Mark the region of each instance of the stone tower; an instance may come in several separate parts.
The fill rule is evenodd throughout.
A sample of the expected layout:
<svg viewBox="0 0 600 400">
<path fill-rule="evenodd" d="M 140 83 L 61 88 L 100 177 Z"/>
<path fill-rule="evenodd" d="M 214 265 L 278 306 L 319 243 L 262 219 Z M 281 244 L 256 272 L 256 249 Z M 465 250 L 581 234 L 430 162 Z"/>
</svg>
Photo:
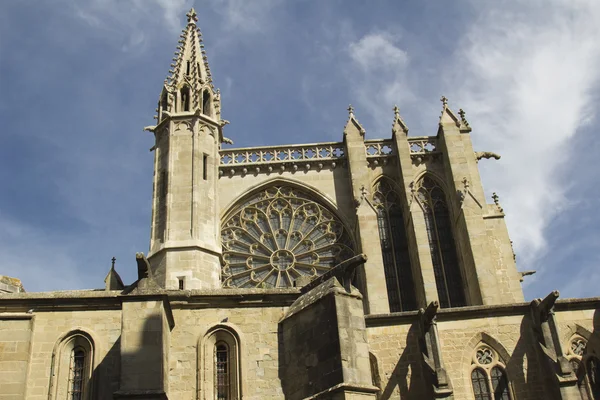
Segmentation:
<svg viewBox="0 0 600 400">
<path fill-rule="evenodd" d="M 197 16 L 193 8 L 187 15 L 188 22 L 181 35 L 169 74 L 161 91 L 156 115 L 157 125 L 145 128 L 155 134 L 153 196 L 150 247 L 148 257 L 156 283 L 167 289 L 188 289 L 215 288 L 220 286 L 220 267 L 221 247 L 219 242 L 220 226 L 217 191 L 219 154 L 223 126 L 227 123 L 220 118 L 220 92 L 214 88 L 200 29 L 196 26 Z"/>
</svg>

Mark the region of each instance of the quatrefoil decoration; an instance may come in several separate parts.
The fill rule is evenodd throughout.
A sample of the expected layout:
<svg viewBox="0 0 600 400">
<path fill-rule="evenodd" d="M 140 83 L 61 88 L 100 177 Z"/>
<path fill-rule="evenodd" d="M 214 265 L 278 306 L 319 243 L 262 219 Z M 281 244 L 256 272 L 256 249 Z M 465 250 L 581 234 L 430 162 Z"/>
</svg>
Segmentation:
<svg viewBox="0 0 600 400">
<path fill-rule="evenodd" d="M 477 350 L 476 354 L 476 358 L 479 363 L 483 365 L 487 365 L 492 363 L 493 362 L 494 356 L 492 350 L 486 347 L 482 347 Z"/>
</svg>

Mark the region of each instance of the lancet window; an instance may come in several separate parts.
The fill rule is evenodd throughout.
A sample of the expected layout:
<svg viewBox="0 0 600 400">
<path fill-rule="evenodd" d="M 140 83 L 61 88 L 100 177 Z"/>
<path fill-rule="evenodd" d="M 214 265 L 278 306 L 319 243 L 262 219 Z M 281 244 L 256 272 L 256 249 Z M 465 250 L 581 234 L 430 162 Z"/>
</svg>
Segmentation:
<svg viewBox="0 0 600 400">
<path fill-rule="evenodd" d="M 201 380 L 201 390 L 204 394 L 203 399 L 226 400 L 238 400 L 243 398 L 242 389 L 241 353 L 239 337 L 235 331 L 228 326 L 220 325 L 210 330 L 203 339 L 202 351 L 198 358 L 200 359 L 199 366 L 198 375 Z"/>
<path fill-rule="evenodd" d="M 343 223 L 329 210 L 304 191 L 288 186 L 272 186 L 247 198 L 234 207 L 222 224 L 223 265 L 222 278 L 224 287 L 236 287 L 279 288 L 292 287 L 299 276 L 320 276 L 339 263 L 354 255 L 353 241 Z"/>
<path fill-rule="evenodd" d="M 424 209 L 424 215 L 434 270 L 438 295 L 441 307 L 460 307 L 466 305 L 465 295 L 453 234 L 449 210 L 445 195 L 441 187 L 430 176 L 426 176 L 418 183 L 417 196 Z"/>
<path fill-rule="evenodd" d="M 504 365 L 500 360 L 498 355 L 493 349 L 486 345 L 482 344 L 476 348 L 472 360 L 471 380 L 474 398 L 476 400 L 512 400 L 510 388 Z"/>
<path fill-rule="evenodd" d="M 587 345 L 588 343 L 586 339 L 579 335 L 574 335 L 570 340 L 567 349 L 567 356 L 572 367 L 578 379 L 578 386 L 582 400 L 600 400 L 600 360 L 593 352 L 588 352 Z"/>
<path fill-rule="evenodd" d="M 91 398 L 92 389 L 92 374 L 94 354 L 94 347 L 91 338 L 87 333 L 80 331 L 75 331 L 70 333 L 57 343 L 53 352 L 53 359 L 51 382 L 50 399 L 84 400 Z"/>
<path fill-rule="evenodd" d="M 395 190 L 392 183 L 387 179 L 382 179 L 375 184 L 373 192 L 373 203 L 377 211 L 379 236 L 383 260 L 390 312 L 398 312 L 416 309 L 416 302 L 409 250 L 399 196 Z"/>
</svg>

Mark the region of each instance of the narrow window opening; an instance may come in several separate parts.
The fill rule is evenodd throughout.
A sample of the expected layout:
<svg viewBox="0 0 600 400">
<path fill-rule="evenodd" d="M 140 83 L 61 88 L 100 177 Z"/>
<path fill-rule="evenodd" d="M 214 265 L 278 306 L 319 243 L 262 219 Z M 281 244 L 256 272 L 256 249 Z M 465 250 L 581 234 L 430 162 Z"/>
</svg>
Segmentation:
<svg viewBox="0 0 600 400">
<path fill-rule="evenodd" d="M 178 284 L 179 290 L 184 290 L 185 288 L 185 278 L 183 277 L 179 277 L 178 280 Z"/>
<path fill-rule="evenodd" d="M 475 400 L 491 400 L 487 377 L 485 373 L 481 369 L 477 368 L 472 371 L 471 376 L 472 383 Z"/>
<path fill-rule="evenodd" d="M 215 359 L 215 371 L 216 375 L 215 384 L 216 400 L 230 400 L 229 356 L 229 352 L 228 347 L 222 343 L 216 346 Z"/>
<path fill-rule="evenodd" d="M 204 154 L 203 155 L 203 173 L 203 180 L 205 180 L 205 182 L 208 178 L 208 155 Z"/>
<path fill-rule="evenodd" d="M 164 112 L 167 111 L 168 105 L 168 96 L 166 92 L 163 95 L 159 104 L 159 110 L 160 114 L 159 117 L 159 121 L 163 119 L 165 115 Z"/>
<path fill-rule="evenodd" d="M 191 63 L 190 61 L 187 61 L 186 71 L 186 75 L 190 75 L 190 71 Z"/>
<path fill-rule="evenodd" d="M 429 177 L 425 177 L 420 184 L 418 195 L 425 209 L 424 216 L 431 254 L 439 300 L 441 307 L 461 307 L 466 305 L 464 289 L 453 236 L 450 215 L 444 193 L 440 187 Z"/>
<path fill-rule="evenodd" d="M 203 109 L 203 114 L 208 115 L 206 116 L 211 116 L 211 112 L 210 107 L 211 107 L 210 100 L 210 95 L 208 91 L 208 90 L 205 89 L 203 92 L 203 106 L 202 111 Z"/>
<path fill-rule="evenodd" d="M 416 309 L 416 300 L 407 240 L 401 209 L 399 203 L 399 197 L 392 187 L 391 183 L 385 179 L 380 181 L 375 185 L 373 198 L 377 211 L 377 218 L 380 242 L 383 260 L 390 312 L 398 312 Z"/>
<path fill-rule="evenodd" d="M 181 97 L 182 109 L 184 111 L 190 111 L 190 92 L 189 87 L 186 86 L 182 88 L 180 93 Z"/>
<path fill-rule="evenodd" d="M 85 362 L 86 355 L 84 350 L 80 348 L 77 348 L 72 351 L 71 358 L 69 376 L 69 389 L 68 398 L 71 400 L 83 400 L 84 386 Z"/>
</svg>

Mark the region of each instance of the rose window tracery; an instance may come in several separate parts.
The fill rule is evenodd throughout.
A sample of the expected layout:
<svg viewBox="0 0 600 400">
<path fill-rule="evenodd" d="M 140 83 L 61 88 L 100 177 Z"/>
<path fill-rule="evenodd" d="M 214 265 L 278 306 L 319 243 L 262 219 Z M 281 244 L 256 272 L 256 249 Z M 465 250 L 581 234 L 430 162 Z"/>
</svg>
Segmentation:
<svg viewBox="0 0 600 400">
<path fill-rule="evenodd" d="M 301 276 L 315 277 L 321 275 L 339 263 L 354 255 L 352 239 L 342 223 L 335 215 L 302 191 L 293 187 L 279 186 L 269 188 L 250 197 L 234 208 L 222 225 L 222 240 L 224 265 L 222 269 L 222 278 L 224 287 L 261 288 L 279 288 L 292 287 L 296 279 Z"/>
</svg>

